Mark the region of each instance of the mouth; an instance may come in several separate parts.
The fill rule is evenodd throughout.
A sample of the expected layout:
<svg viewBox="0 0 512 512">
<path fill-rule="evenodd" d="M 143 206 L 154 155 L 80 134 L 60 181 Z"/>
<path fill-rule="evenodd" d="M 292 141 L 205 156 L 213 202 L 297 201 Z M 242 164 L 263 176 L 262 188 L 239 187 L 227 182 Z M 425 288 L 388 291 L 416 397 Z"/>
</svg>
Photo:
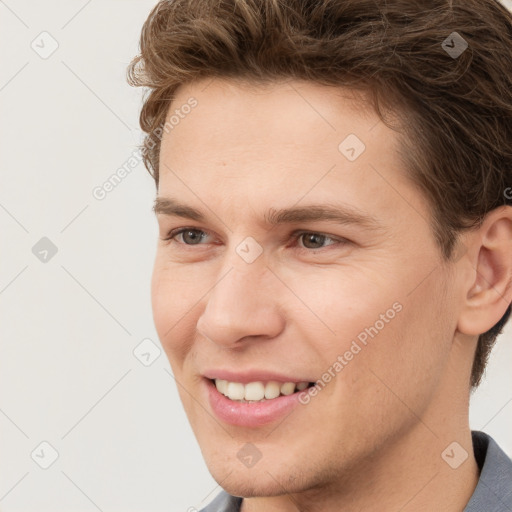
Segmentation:
<svg viewBox="0 0 512 512">
<path fill-rule="evenodd" d="M 220 379 L 204 378 L 205 390 L 212 413 L 222 422 L 241 427 L 255 428 L 264 426 L 285 418 L 301 403 L 301 395 L 308 392 L 308 388 L 314 386 L 315 382 L 305 382 L 254 381 L 245 383 L 235 382 Z"/>
<path fill-rule="evenodd" d="M 222 394 L 231 401 L 243 403 L 259 403 L 278 398 L 282 396 L 288 396 L 314 386 L 315 382 L 308 382 L 304 381 L 296 382 L 281 382 L 272 380 L 266 381 L 257 381 L 245 383 L 236 382 L 232 382 L 222 379 L 209 379 L 215 386 L 218 392 Z"/>
</svg>

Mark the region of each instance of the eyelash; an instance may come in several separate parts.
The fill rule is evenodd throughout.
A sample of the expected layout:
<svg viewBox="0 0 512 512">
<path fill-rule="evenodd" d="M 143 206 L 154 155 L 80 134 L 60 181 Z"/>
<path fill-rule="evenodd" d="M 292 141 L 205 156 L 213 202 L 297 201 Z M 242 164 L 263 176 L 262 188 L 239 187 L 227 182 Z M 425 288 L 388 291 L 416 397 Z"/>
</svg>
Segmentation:
<svg viewBox="0 0 512 512">
<path fill-rule="evenodd" d="M 297 247 L 298 250 L 307 252 L 316 251 L 322 250 L 332 246 L 339 245 L 345 245 L 349 241 L 345 239 L 338 239 L 330 236 L 321 232 L 307 231 L 304 230 L 302 231 L 292 233 L 292 238 L 294 242 L 297 242 L 301 236 L 308 234 L 320 235 L 331 241 L 337 242 L 337 244 L 333 244 L 315 249 L 313 249 L 302 247 Z M 207 232 L 197 228 L 189 227 L 185 227 L 183 228 L 178 228 L 170 231 L 166 238 L 162 238 L 163 241 L 169 241 L 177 243 L 190 247 L 197 245 L 204 245 L 202 244 L 186 244 L 182 242 L 177 242 L 173 239 L 177 236 L 187 231 L 194 231 L 208 234 Z"/>
</svg>

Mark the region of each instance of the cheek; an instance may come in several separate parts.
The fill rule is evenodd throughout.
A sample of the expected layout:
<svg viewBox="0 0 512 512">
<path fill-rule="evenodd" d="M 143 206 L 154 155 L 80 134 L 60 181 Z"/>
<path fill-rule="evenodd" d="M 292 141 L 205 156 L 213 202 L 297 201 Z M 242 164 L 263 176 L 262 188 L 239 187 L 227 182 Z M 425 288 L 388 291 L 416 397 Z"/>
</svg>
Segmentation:
<svg viewBox="0 0 512 512">
<path fill-rule="evenodd" d="M 151 289 L 153 312 L 157 326 L 169 328 L 190 312 L 195 304 L 205 295 L 211 286 L 210 282 L 204 274 L 204 268 L 200 265 L 187 265 L 173 264 L 167 261 L 164 253 L 157 255 L 153 269 Z"/>
<path fill-rule="evenodd" d="M 368 339 L 367 345 L 358 356 L 358 364 L 349 369 L 352 374 L 351 383 L 353 392 L 359 395 L 359 402 L 365 404 L 364 408 L 368 415 L 376 414 L 378 408 L 397 418 L 414 420 L 411 410 L 420 416 L 427 408 L 439 384 L 442 380 L 451 345 L 451 328 L 447 319 L 451 313 L 445 309 L 441 296 L 439 283 L 431 282 L 423 291 L 417 290 L 408 296 L 406 292 L 398 298 L 402 308 L 376 336 Z"/>
<path fill-rule="evenodd" d="M 170 278 L 163 265 L 157 260 L 154 265 L 151 283 L 151 299 L 154 323 L 162 343 L 164 342 L 164 335 L 166 330 L 170 329 L 173 325 L 176 297 L 173 293 L 173 287 Z"/>
<path fill-rule="evenodd" d="M 364 270 L 349 265 L 329 268 L 313 268 L 300 274 L 288 272 L 283 279 L 288 283 L 293 283 L 292 290 L 308 311 L 301 312 L 301 317 L 295 319 L 300 327 L 305 315 L 312 318 L 326 337 L 322 339 L 316 338 L 316 343 L 323 345 L 326 354 L 337 355 L 340 350 L 348 348 L 352 340 L 359 338 L 363 340 L 369 336 L 366 330 L 371 329 L 375 332 L 373 325 L 377 324 L 377 331 L 386 330 L 388 325 L 400 314 L 397 310 L 399 306 L 392 306 L 400 300 L 400 294 L 395 281 L 389 278 L 394 272 L 389 269 L 372 269 L 367 266 Z M 385 320 L 380 320 L 383 314 Z"/>
<path fill-rule="evenodd" d="M 196 285 L 199 281 L 190 275 L 189 268 L 185 272 L 183 268 L 172 266 L 165 262 L 161 256 L 157 256 L 153 270 L 151 285 L 151 298 L 154 324 L 161 343 L 168 356 L 171 366 L 177 361 L 182 360 L 190 348 L 189 334 L 195 332 L 195 327 L 190 323 L 193 319 L 194 306 L 208 289 L 205 285 Z"/>
<path fill-rule="evenodd" d="M 379 388 L 387 385 L 401 393 L 408 394 L 415 385 L 425 393 L 436 385 L 443 368 L 443 360 L 449 350 L 451 337 L 450 326 L 442 320 L 451 314 L 442 300 L 443 286 L 442 276 L 434 274 L 428 283 L 411 292 L 417 280 L 417 271 L 409 267 L 405 270 L 396 266 L 362 271 L 355 268 L 333 269 L 329 272 L 313 272 L 300 276 L 288 276 L 287 282 L 295 283 L 293 290 L 310 311 L 302 311 L 295 319 L 304 337 L 319 356 L 323 366 L 319 371 L 335 373 L 344 377 L 333 379 L 341 383 L 330 388 L 361 385 L 359 391 L 364 394 L 366 388 Z M 304 319 L 305 314 L 313 319 L 305 324 Z M 342 356 L 341 363 L 337 356 Z"/>
</svg>

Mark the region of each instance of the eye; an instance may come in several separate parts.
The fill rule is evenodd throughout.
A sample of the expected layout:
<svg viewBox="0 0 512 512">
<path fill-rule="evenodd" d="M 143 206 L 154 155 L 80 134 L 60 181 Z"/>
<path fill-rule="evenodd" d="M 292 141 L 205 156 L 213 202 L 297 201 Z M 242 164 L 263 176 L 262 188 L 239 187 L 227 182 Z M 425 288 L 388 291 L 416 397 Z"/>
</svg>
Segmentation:
<svg viewBox="0 0 512 512">
<path fill-rule="evenodd" d="M 305 250 L 320 249 L 326 247 L 325 242 L 327 241 L 331 241 L 331 243 L 326 245 L 342 244 L 345 242 L 342 240 L 337 240 L 327 235 L 321 233 L 313 232 L 300 232 L 294 235 L 295 241 L 302 240 L 302 246 L 299 245 L 299 250 Z"/>
<path fill-rule="evenodd" d="M 207 233 L 201 230 L 194 228 L 181 228 L 171 231 L 166 238 L 162 239 L 165 241 L 169 241 L 177 237 L 181 236 L 182 241 L 177 242 L 186 245 L 199 245 L 201 241 L 209 235 Z"/>
</svg>

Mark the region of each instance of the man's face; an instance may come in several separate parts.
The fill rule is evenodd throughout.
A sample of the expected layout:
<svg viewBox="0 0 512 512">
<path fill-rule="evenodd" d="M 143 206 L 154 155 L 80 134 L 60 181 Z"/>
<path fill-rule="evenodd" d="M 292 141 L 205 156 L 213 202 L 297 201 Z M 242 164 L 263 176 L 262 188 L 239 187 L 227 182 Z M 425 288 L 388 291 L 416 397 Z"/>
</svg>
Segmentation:
<svg viewBox="0 0 512 512">
<path fill-rule="evenodd" d="M 429 208 L 421 193 L 410 184 L 397 153 L 397 134 L 385 126 L 359 99 L 342 90 L 298 81 L 251 89 L 231 81 L 207 80 L 180 87 L 168 114 L 182 113 L 162 139 L 158 198 L 175 200 L 202 213 L 202 220 L 161 213 L 157 214 L 161 239 L 167 238 L 172 229 L 190 228 L 170 241 L 159 240 L 152 284 L 152 297 L 155 325 L 177 381 L 179 394 L 210 471 L 226 490 L 239 495 L 276 495 L 326 485 L 359 467 L 370 457 L 376 461 L 395 441 L 426 427 L 423 422 L 440 398 L 456 323 L 456 302 L 448 297 L 451 279 L 429 227 Z M 215 377 L 237 383 L 262 382 L 248 386 L 231 385 L 231 398 L 261 396 L 262 388 L 269 396 L 285 382 L 318 382 L 315 393 L 312 389 L 254 403 L 242 403 L 219 394 L 212 381 Z M 303 214 L 322 213 L 312 205 L 339 210 L 340 218 L 306 218 Z M 267 222 L 273 213 L 291 208 L 301 211 L 272 224 Z M 180 108 L 194 97 L 195 108 Z"/>
</svg>

